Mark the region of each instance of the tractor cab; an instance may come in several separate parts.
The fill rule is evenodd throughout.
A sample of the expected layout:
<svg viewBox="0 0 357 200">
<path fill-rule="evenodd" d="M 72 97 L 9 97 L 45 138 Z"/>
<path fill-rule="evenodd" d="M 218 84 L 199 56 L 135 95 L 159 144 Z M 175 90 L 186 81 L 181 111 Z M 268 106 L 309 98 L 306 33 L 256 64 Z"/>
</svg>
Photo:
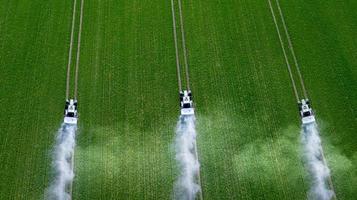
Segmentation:
<svg viewBox="0 0 357 200">
<path fill-rule="evenodd" d="M 77 100 L 72 99 L 68 100 L 67 98 L 65 105 L 64 114 L 64 123 L 69 124 L 77 124 L 78 116 L 77 107 L 78 105 Z"/>
<path fill-rule="evenodd" d="M 314 113 L 311 108 L 310 101 L 307 99 L 303 99 L 298 103 L 299 109 L 299 110 L 301 118 L 303 124 L 308 124 L 313 123 L 315 122 L 315 118 Z"/>
<path fill-rule="evenodd" d="M 194 115 L 193 99 L 191 91 L 190 91 L 185 90 L 180 92 L 180 101 L 181 115 Z"/>
</svg>

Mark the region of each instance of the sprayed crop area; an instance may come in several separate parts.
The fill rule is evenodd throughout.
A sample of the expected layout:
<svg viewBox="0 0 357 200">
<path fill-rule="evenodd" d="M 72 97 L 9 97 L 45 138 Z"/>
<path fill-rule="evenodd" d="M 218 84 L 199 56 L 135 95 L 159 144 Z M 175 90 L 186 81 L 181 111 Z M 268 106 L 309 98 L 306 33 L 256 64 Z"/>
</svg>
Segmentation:
<svg viewBox="0 0 357 200">
<path fill-rule="evenodd" d="M 304 199 L 309 197 L 315 181 L 309 172 L 310 168 L 304 159 L 304 143 L 301 142 L 300 125 L 297 108 L 282 51 L 267 0 L 257 2 L 249 1 L 191 1 L 184 4 L 187 39 L 187 47 L 190 51 L 192 88 L 196 93 L 198 137 L 197 141 L 200 158 L 202 190 L 206 199 Z M 337 1 L 326 3 L 314 3 L 303 1 L 281 1 L 280 3 L 300 67 L 312 100 L 320 130 L 320 136 L 338 199 L 351 199 L 355 195 L 356 179 L 356 151 L 353 146 L 356 142 L 356 107 L 356 93 L 353 88 L 356 83 L 356 61 L 351 50 L 357 47 L 352 35 L 356 30 L 356 24 L 353 20 L 355 3 L 342 3 Z M 280 32 L 284 33 L 281 20 L 277 18 Z M 273 0 L 273 9 L 278 14 L 278 8 Z M 288 41 L 283 37 L 284 43 L 288 49 Z M 293 63 L 293 59 L 290 55 L 288 59 Z"/>
<path fill-rule="evenodd" d="M 356 87 L 357 67 L 355 34 L 357 30 L 356 15 L 357 3 L 350 1 L 309 2 L 301 0 L 280 2 L 286 22 L 316 114 L 321 142 L 313 135 L 313 143 L 306 143 L 301 132 L 297 107 L 281 49 L 267 1 L 230 0 L 226 1 L 210 0 L 182 1 L 182 10 L 185 23 L 186 44 L 190 73 L 190 83 L 195 99 L 195 131 L 186 131 L 192 135 L 181 137 L 186 126 L 178 127 L 179 105 L 170 1 L 115 1 L 85 1 L 82 34 L 78 94 L 80 115 L 75 140 L 74 171 L 68 170 L 68 152 L 58 151 L 61 132 L 57 132 L 63 118 L 66 73 L 72 14 L 72 1 L 31 1 L 20 0 L 0 3 L 0 133 L 0 199 L 42 199 L 49 195 L 65 195 L 56 198 L 68 198 L 65 189 L 73 177 L 72 199 L 171 199 L 176 198 L 191 199 L 201 190 L 204 199 L 307 199 L 316 190 L 323 197 L 331 192 L 322 188 L 318 178 L 331 174 L 337 199 L 353 199 L 357 194 L 356 112 L 357 98 Z M 317 161 L 314 150 L 308 147 L 317 145 L 323 147 L 329 171 Z M 193 177 L 197 175 L 198 164 L 193 158 L 192 144 L 194 140 L 197 144 L 201 185 Z M 319 171 L 311 171 L 311 166 L 323 169 Z M 66 143 L 71 151 L 72 140 Z"/>
</svg>

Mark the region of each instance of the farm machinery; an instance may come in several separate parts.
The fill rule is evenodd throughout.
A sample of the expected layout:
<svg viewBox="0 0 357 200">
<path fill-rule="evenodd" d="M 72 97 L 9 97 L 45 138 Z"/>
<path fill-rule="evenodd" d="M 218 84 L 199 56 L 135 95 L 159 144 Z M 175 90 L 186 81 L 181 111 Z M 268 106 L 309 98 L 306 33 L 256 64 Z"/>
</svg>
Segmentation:
<svg viewBox="0 0 357 200">
<path fill-rule="evenodd" d="M 78 104 L 77 100 L 76 99 L 72 99 L 68 100 L 67 98 L 65 105 L 64 114 L 64 123 L 69 124 L 77 124 L 78 116 L 77 108 Z"/>
<path fill-rule="evenodd" d="M 308 124 L 313 123 L 315 122 L 315 118 L 314 113 L 311 107 L 310 101 L 307 99 L 302 99 L 298 104 L 300 114 L 302 122 L 304 125 Z"/>
<path fill-rule="evenodd" d="M 191 91 L 184 90 L 180 92 L 180 101 L 181 115 L 194 115 L 193 99 Z"/>
</svg>

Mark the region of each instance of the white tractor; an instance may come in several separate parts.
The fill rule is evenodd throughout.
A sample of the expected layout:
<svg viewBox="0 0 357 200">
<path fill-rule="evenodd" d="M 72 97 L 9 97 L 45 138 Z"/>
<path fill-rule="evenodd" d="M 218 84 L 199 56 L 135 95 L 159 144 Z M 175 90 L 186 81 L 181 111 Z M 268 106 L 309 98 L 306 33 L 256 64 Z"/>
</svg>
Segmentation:
<svg viewBox="0 0 357 200">
<path fill-rule="evenodd" d="M 77 100 L 70 99 L 70 100 L 67 99 L 66 101 L 64 113 L 64 123 L 69 124 L 77 124 L 78 117 L 77 108 L 77 104 L 78 106 Z"/>
<path fill-rule="evenodd" d="M 299 109 L 301 118 L 304 125 L 307 124 L 313 123 L 315 122 L 315 118 L 314 113 L 311 108 L 310 105 L 310 103 L 308 99 L 302 99 L 301 102 L 298 102 Z"/>
<path fill-rule="evenodd" d="M 191 91 L 190 91 L 185 90 L 180 92 L 180 101 L 181 115 L 194 115 L 194 110 L 193 103 L 192 99 L 193 99 Z"/>
</svg>

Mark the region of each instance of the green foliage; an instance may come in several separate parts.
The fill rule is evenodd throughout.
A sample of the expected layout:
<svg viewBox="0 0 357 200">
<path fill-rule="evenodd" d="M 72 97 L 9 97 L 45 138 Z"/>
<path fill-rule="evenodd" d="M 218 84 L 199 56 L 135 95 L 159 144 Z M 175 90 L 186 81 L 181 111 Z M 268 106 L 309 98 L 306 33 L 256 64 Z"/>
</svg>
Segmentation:
<svg viewBox="0 0 357 200">
<path fill-rule="evenodd" d="M 197 110 L 198 146 L 201 164 L 201 175 L 205 199 L 306 199 L 309 187 L 309 178 L 301 158 L 299 124 L 296 105 L 281 49 L 267 1 L 238 0 L 182 1 L 192 88 Z M 170 1 L 153 1 L 145 0 L 121 1 L 109 0 L 105 1 L 85 1 L 79 79 L 79 108 L 80 116 L 75 159 L 75 179 L 73 191 L 74 199 L 171 199 L 174 182 L 178 174 L 173 147 L 175 126 L 178 118 L 178 98 Z M 51 169 L 51 154 L 57 130 L 61 122 L 65 91 L 65 78 L 72 9 L 72 1 L 35 1 L 15 0 L 0 3 L 0 100 L 1 104 L 0 111 L 0 199 L 41 199 L 53 175 Z M 357 94 L 355 90 L 357 62 L 354 51 L 357 47 L 355 36 L 357 29 L 355 1 L 293 1 L 281 1 L 281 6 L 320 126 L 325 153 L 333 175 L 334 185 L 339 199 L 354 199 L 357 187 L 356 116 Z"/>
</svg>

